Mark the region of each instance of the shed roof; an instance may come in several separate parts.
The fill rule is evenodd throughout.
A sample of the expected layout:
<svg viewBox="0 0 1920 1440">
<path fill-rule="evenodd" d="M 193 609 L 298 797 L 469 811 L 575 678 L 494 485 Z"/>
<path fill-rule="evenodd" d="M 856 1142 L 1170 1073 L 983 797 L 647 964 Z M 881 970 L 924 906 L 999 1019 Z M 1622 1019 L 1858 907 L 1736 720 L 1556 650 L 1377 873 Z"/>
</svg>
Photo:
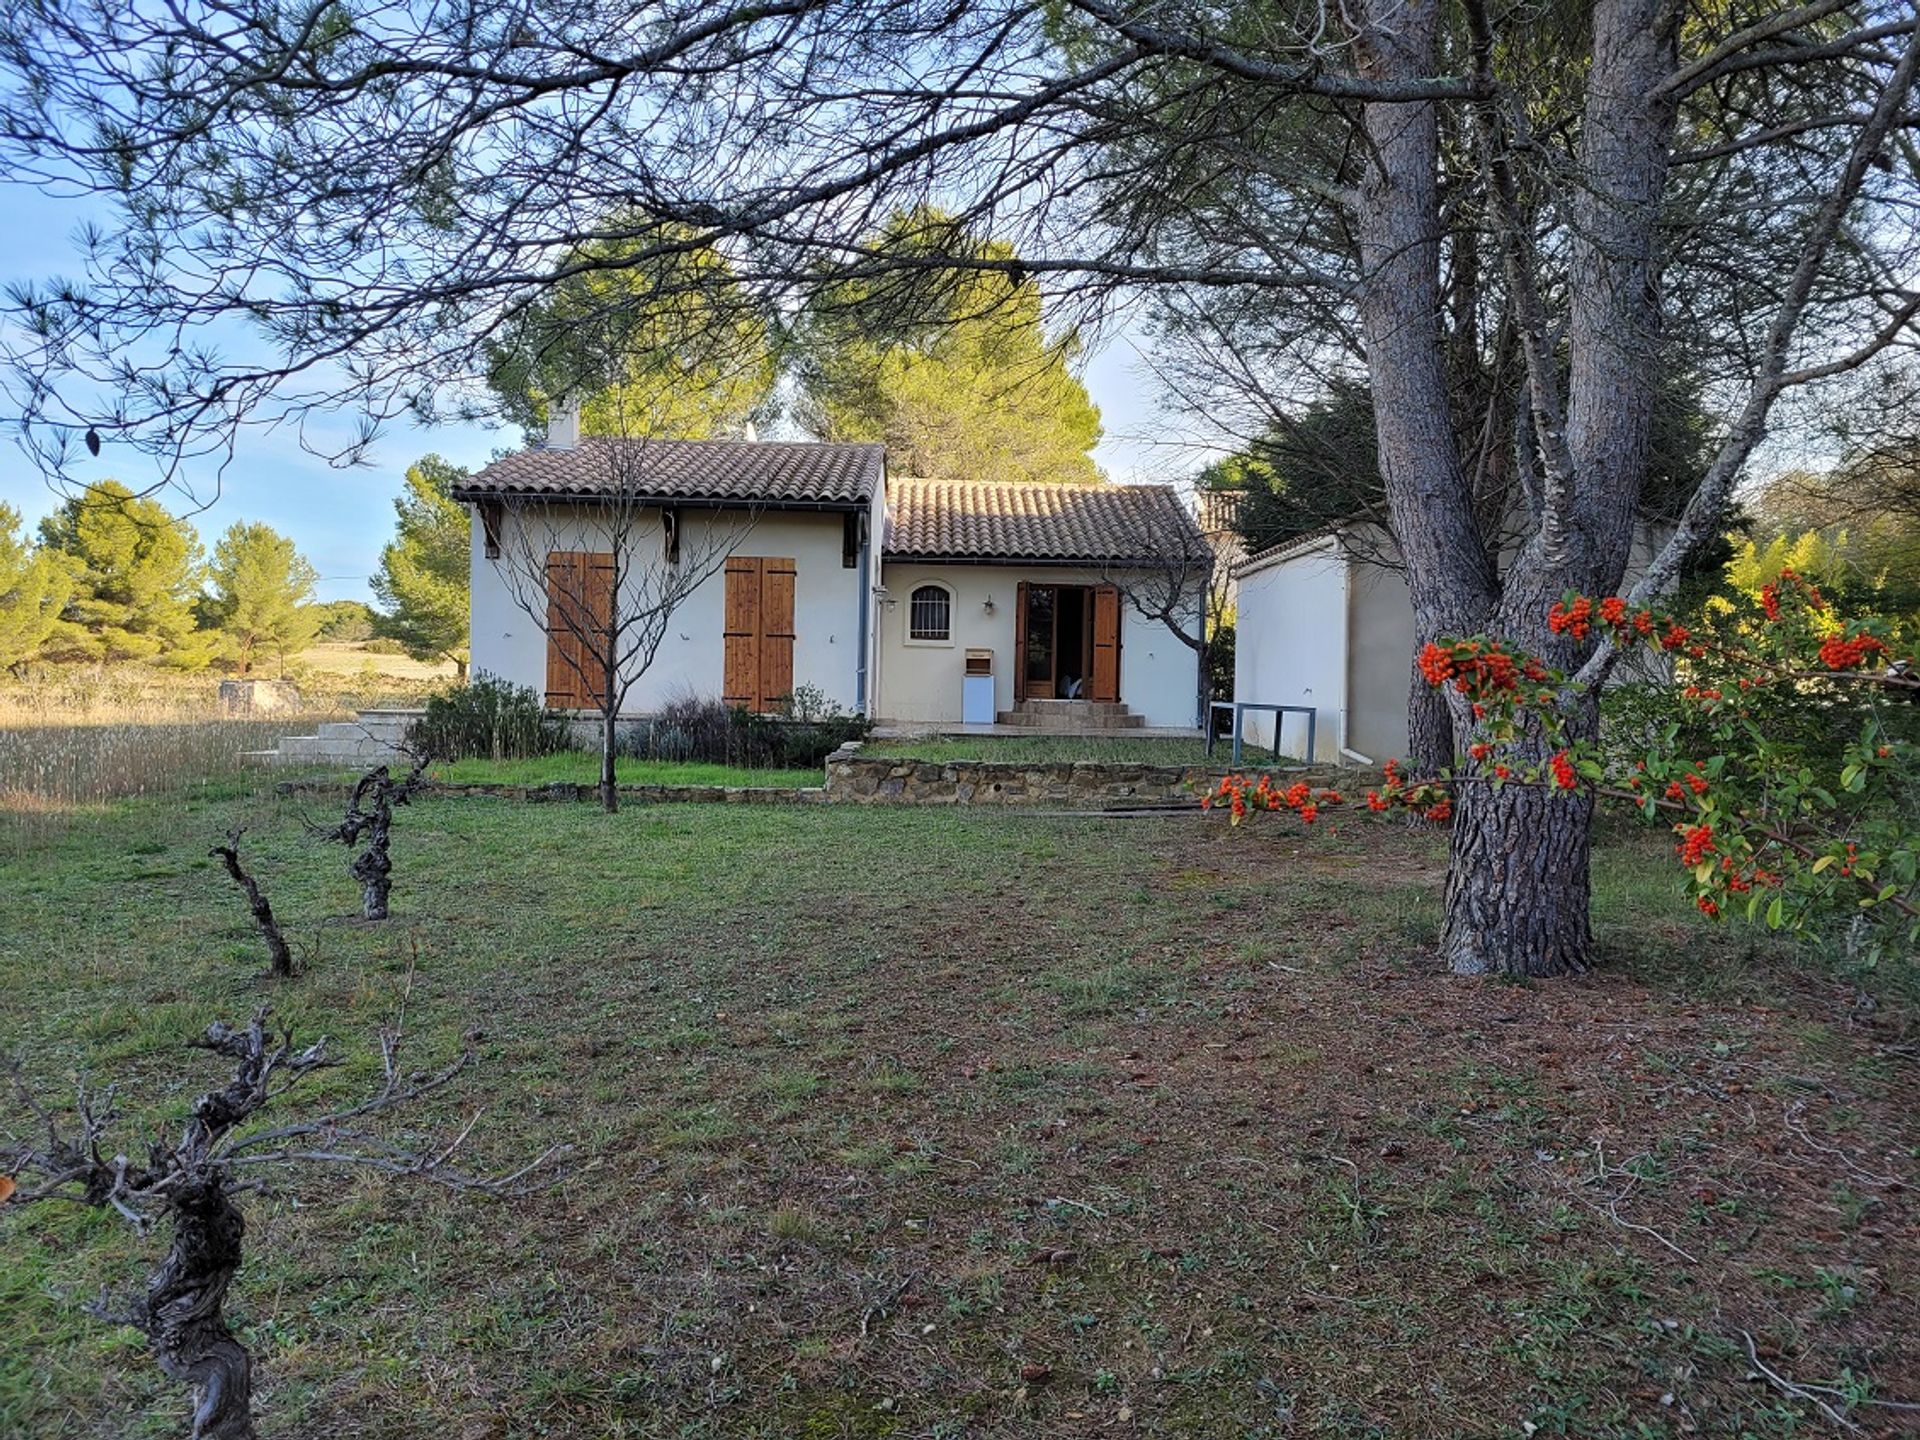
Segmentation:
<svg viewBox="0 0 1920 1440">
<path fill-rule="evenodd" d="M 1328 545 L 1338 543 L 1342 535 L 1338 526 L 1329 525 L 1266 547 L 1248 556 L 1232 567 L 1232 578 L 1237 579 L 1303 555 L 1316 552 Z"/>
</svg>

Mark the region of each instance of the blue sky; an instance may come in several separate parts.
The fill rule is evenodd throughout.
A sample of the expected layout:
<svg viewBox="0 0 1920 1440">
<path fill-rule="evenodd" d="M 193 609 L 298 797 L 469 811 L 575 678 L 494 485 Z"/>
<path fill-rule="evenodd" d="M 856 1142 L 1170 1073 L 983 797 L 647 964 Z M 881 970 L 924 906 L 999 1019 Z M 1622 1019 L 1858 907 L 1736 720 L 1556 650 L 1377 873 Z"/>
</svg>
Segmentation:
<svg viewBox="0 0 1920 1440">
<path fill-rule="evenodd" d="M 237 520 L 263 521 L 293 538 L 320 572 L 319 599 L 371 598 L 366 583 L 393 528 L 393 504 L 405 467 L 424 453 L 437 452 L 455 463 L 476 467 L 520 440 L 516 427 L 445 426 L 427 429 L 399 424 L 383 433 L 365 466 L 341 470 L 302 450 L 290 435 L 249 432 L 223 472 L 210 463 L 186 470 L 180 487 L 159 497 L 176 513 L 195 509 L 190 518 L 206 545 Z M 1085 380 L 1103 415 L 1106 435 L 1095 457 L 1115 479 L 1167 479 L 1193 470 L 1199 458 L 1180 445 L 1171 445 L 1132 332 L 1122 327 L 1089 360 Z M 73 234 L 91 211 L 81 203 L 49 197 L 19 183 L 0 183 L 0 284 L 79 272 Z M 63 498 L 12 443 L 0 450 L 0 499 L 20 509 L 31 527 Z M 152 482 L 152 473 L 114 465 L 112 454 L 84 479 L 115 477 L 137 487 Z"/>
</svg>

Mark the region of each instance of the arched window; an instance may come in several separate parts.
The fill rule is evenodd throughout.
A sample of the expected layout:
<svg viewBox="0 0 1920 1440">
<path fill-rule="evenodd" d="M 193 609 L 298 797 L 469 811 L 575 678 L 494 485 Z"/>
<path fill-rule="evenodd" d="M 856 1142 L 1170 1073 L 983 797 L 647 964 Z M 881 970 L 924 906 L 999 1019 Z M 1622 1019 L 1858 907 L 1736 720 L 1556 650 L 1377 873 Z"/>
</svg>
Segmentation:
<svg viewBox="0 0 1920 1440">
<path fill-rule="evenodd" d="M 931 642 L 951 642 L 951 626 L 952 594 L 945 586 L 931 583 L 914 588 L 910 598 L 909 640 Z"/>
</svg>

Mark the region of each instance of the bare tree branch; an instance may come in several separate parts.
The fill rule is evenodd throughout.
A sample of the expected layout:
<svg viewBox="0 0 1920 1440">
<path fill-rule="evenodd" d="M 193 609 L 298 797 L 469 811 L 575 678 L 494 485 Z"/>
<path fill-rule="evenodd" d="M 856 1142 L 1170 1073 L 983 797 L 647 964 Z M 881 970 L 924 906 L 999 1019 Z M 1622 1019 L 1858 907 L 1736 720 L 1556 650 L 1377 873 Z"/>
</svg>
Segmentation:
<svg viewBox="0 0 1920 1440">
<path fill-rule="evenodd" d="M 389 1061 L 386 1087 L 370 1101 L 271 1131 L 244 1133 L 252 1120 L 308 1075 L 335 1064 L 324 1039 L 296 1050 L 290 1032 L 272 1030 L 264 1007 L 243 1027 L 216 1022 L 188 1045 L 221 1057 L 233 1067 L 228 1082 L 199 1096 L 176 1140 L 152 1140 L 142 1161 L 107 1152 L 106 1140 L 119 1118 L 113 1090 L 77 1092 L 72 1131 L 32 1093 L 18 1060 L 8 1065 L 13 1090 L 46 1134 L 38 1140 L 8 1135 L 3 1153 L 7 1173 L 33 1182 L 13 1197 L 15 1202 L 64 1199 L 116 1211 L 143 1231 L 157 1220 L 168 1224 L 170 1245 L 139 1295 L 116 1307 L 101 1301 L 91 1308 L 98 1317 L 137 1329 L 151 1341 L 161 1371 L 190 1388 L 194 1440 L 253 1440 L 250 1357 L 223 1318 L 226 1295 L 241 1267 L 245 1221 L 234 1197 L 249 1187 L 235 1176 L 244 1165 L 340 1164 L 400 1176 L 425 1178 L 452 1189 L 505 1196 L 562 1152 L 560 1146 L 502 1176 L 472 1176 L 447 1165 L 473 1128 L 473 1118 L 443 1147 L 418 1152 L 368 1134 L 348 1122 L 418 1100 L 445 1085 L 472 1060 L 468 1052 L 437 1074 L 417 1081 L 398 1081 L 390 1060 L 399 1044 L 397 1027 L 384 1042 Z M 257 1147 L 295 1136 L 319 1137 L 321 1144 L 265 1152 Z"/>
</svg>

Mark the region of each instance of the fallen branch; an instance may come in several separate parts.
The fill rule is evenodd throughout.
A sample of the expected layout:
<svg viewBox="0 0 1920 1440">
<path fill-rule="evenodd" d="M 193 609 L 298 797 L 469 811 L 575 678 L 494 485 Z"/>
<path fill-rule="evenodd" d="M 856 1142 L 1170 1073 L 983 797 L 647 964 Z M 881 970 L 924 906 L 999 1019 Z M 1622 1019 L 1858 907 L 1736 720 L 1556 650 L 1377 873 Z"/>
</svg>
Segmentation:
<svg viewBox="0 0 1920 1440">
<path fill-rule="evenodd" d="M 1749 1360 L 1756 1373 L 1784 1395 L 1814 1405 L 1834 1424 L 1852 1433 L 1861 1433 L 1861 1428 L 1805 1386 L 1797 1384 L 1770 1368 L 1760 1359 L 1754 1339 L 1746 1330 L 1738 1332 L 1744 1341 Z"/>
</svg>

